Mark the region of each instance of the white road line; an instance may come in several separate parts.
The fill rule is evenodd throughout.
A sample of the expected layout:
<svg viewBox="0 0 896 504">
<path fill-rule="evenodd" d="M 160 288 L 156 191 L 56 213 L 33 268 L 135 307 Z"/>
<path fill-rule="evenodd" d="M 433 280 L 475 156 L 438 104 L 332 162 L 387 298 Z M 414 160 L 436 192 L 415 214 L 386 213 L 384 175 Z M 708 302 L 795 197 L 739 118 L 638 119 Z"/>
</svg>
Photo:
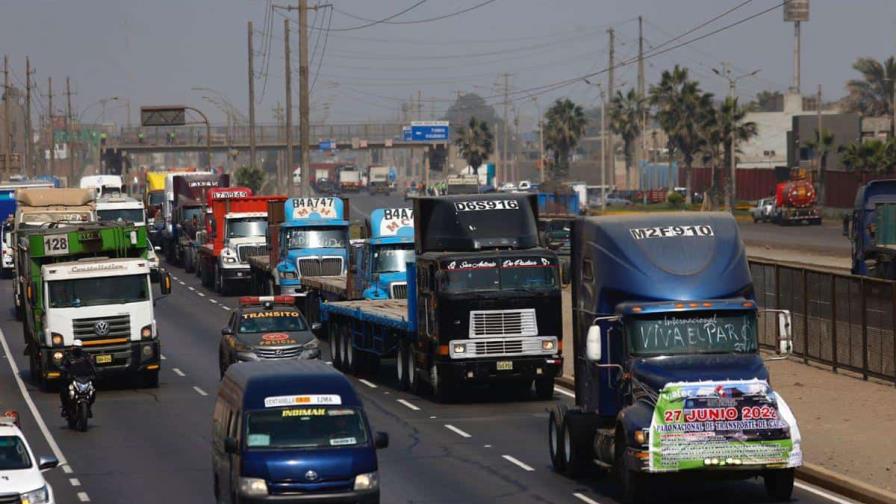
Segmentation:
<svg viewBox="0 0 896 504">
<path fill-rule="evenodd" d="M 359 379 L 360 382 L 369 387 L 373 389 L 379 388 L 375 384 L 365 379 Z"/>
<path fill-rule="evenodd" d="M 160 354 L 160 356 L 161 360 L 165 360 L 167 359 L 165 355 L 164 354 Z"/>
<path fill-rule="evenodd" d="M 184 372 L 183 372 L 178 368 L 172 368 L 172 371 L 176 374 L 182 377 L 184 377 L 186 376 Z"/>
<path fill-rule="evenodd" d="M 840 504 L 852 504 L 856 501 L 849 500 L 824 491 L 812 486 L 799 482 L 795 482 L 794 486 L 804 490 L 822 497 L 833 502 Z"/>
<path fill-rule="evenodd" d="M 81 484 L 80 481 L 76 478 L 70 478 L 69 480 L 70 484 L 74 487 L 78 487 L 82 485 Z"/>
<path fill-rule="evenodd" d="M 217 300 L 213 298 L 208 298 L 209 302 L 217 304 L 218 302 Z"/>
<path fill-rule="evenodd" d="M 414 411 L 418 411 L 421 409 L 420 408 L 413 404 L 403 399 L 397 399 L 397 402 Z"/>
<path fill-rule="evenodd" d="M 588 504 L 599 504 L 599 502 L 592 499 L 580 493 L 573 493 L 573 496 L 582 501 Z"/>
<path fill-rule="evenodd" d="M 54 455 L 62 466 L 67 464 L 66 459 L 56 441 L 53 437 L 31 397 L 19 373 L 19 369 L 13 358 L 4 333 L 0 329 L 0 343 L 6 356 L 12 370 L 13 376 L 26 403 Z"/>
<path fill-rule="evenodd" d="M 200 297 L 204 297 L 206 296 L 205 294 L 201 292 L 197 292 L 197 293 Z"/>
<path fill-rule="evenodd" d="M 223 305 L 219 305 L 225 310 L 229 311 L 232 310 L 228 307 Z"/>
<path fill-rule="evenodd" d="M 78 492 L 77 496 L 80 502 L 90 502 L 91 500 L 87 493 L 85 492 Z"/>
<path fill-rule="evenodd" d="M 203 396 L 207 396 L 209 394 L 197 386 L 193 386 L 193 388 L 199 395 Z"/>
<path fill-rule="evenodd" d="M 503 455 L 501 457 L 510 462 L 524 470 L 528 472 L 532 472 L 536 470 L 528 465 L 509 455 Z"/>
<path fill-rule="evenodd" d="M 464 438 L 471 438 L 472 436 L 464 431 L 454 426 L 449 424 L 445 424 L 444 426 L 449 430 L 450 430 L 455 433 Z"/>
<path fill-rule="evenodd" d="M 62 469 L 64 473 L 69 474 L 73 473 L 73 472 L 72 468 L 67 464 L 63 464 L 65 465 L 61 465 Z"/>
<path fill-rule="evenodd" d="M 186 285 L 185 282 L 181 281 L 178 281 L 179 284 L 183 286 L 184 285 Z"/>
<path fill-rule="evenodd" d="M 557 386 L 555 386 L 554 391 L 568 397 L 575 398 L 575 393 L 571 392 L 564 388 Z"/>
<path fill-rule="evenodd" d="M 191 286 L 188 286 L 188 289 L 192 291 L 195 291 L 195 288 Z"/>
</svg>

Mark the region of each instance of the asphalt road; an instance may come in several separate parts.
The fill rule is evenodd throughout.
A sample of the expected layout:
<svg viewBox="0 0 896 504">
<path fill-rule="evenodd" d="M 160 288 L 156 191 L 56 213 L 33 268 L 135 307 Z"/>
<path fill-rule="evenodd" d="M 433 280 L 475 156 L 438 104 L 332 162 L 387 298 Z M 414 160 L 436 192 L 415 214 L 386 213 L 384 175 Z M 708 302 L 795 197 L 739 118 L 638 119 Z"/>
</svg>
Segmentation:
<svg viewBox="0 0 896 504">
<path fill-rule="evenodd" d="M 0 283 L 0 328 L 27 393 L 47 427 L 47 437 L 43 436 L 17 384 L 8 358 L 0 364 L 0 405 L 23 412 L 23 428 L 37 453 L 52 453 L 46 437 L 55 441 L 68 466 L 47 473 L 61 503 L 213 503 L 210 446 L 210 418 L 218 383 L 217 344 L 228 313 L 236 304 L 236 297 L 221 297 L 201 287 L 195 277 L 173 267 L 174 293 L 157 302 L 156 313 L 164 357 L 159 389 L 152 390 L 134 389 L 125 383 L 101 383 L 89 430 L 85 434 L 68 430 L 59 414 L 57 394 L 39 392 L 28 380 L 21 326 L 13 317 L 11 283 Z M 547 410 L 559 401 L 571 402 L 568 392 L 559 388 L 550 402 L 515 396 L 501 390 L 474 390 L 464 402 L 444 405 L 397 390 L 391 361 L 385 361 L 378 374 L 352 379 L 364 401 L 373 429 L 390 433 L 391 447 L 379 452 L 383 503 L 617 503 L 618 489 L 612 479 L 595 473 L 576 481 L 551 472 L 546 439 Z M 739 482 L 691 483 L 673 488 L 662 487 L 663 502 L 750 503 L 767 502 L 763 485 L 758 479 Z M 796 502 L 815 503 L 846 502 L 800 483 L 794 494 Z M 353 197 L 352 208 L 367 213 L 374 206 L 402 206 L 401 196 L 379 203 L 366 196 Z"/>
<path fill-rule="evenodd" d="M 768 247 L 772 249 L 782 249 L 802 251 L 825 255 L 850 257 L 851 249 L 851 244 L 848 238 L 843 236 L 841 223 L 828 220 L 821 225 L 782 226 L 771 223 L 754 223 L 750 221 L 740 223 L 741 239 L 748 245 Z"/>
</svg>

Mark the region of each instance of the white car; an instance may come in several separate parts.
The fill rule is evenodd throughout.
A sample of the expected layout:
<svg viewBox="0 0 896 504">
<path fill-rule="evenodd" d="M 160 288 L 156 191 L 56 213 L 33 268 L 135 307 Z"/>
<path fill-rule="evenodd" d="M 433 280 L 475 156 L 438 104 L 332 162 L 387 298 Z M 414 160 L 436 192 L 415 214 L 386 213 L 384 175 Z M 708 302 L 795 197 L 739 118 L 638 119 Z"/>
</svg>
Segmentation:
<svg viewBox="0 0 896 504">
<path fill-rule="evenodd" d="M 530 181 L 526 180 L 523 180 L 519 182 L 518 186 L 518 190 L 521 191 L 528 191 L 530 190 L 532 185 Z"/>
<path fill-rule="evenodd" d="M 759 200 L 756 205 L 749 210 L 754 223 L 761 221 L 770 221 L 774 210 L 775 198 L 765 198 Z"/>
<path fill-rule="evenodd" d="M 500 192 L 512 192 L 512 191 L 516 190 L 516 186 L 514 183 L 510 182 L 506 182 L 500 186 L 498 190 Z"/>
<path fill-rule="evenodd" d="M 35 457 L 23 434 L 17 424 L 17 418 L 12 416 L 0 417 L 0 496 L 16 495 L 19 499 L 15 502 L 34 504 L 55 504 L 52 487 L 43 477 L 42 472 L 56 467 L 59 462 L 55 457 Z"/>
</svg>

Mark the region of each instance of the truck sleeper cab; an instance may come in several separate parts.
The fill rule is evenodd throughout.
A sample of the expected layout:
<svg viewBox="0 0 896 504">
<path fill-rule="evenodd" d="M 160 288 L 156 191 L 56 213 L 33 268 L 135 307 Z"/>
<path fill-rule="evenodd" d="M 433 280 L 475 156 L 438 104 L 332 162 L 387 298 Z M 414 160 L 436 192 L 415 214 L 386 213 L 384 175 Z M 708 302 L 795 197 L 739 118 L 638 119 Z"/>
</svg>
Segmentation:
<svg viewBox="0 0 896 504">
<path fill-rule="evenodd" d="M 229 367 L 220 385 L 212 419 L 212 456 L 214 493 L 219 502 L 238 503 L 345 503 L 378 504 L 380 492 L 376 449 L 388 447 L 388 434 L 372 432 L 359 397 L 346 377 L 320 361 L 304 361 L 242 362 Z"/>
</svg>

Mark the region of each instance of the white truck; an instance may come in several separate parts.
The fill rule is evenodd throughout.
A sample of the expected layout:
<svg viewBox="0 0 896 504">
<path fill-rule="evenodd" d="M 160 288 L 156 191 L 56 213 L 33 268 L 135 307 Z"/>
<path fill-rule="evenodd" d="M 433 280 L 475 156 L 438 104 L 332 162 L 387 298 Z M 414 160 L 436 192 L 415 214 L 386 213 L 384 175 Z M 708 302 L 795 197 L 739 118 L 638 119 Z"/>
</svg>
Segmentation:
<svg viewBox="0 0 896 504">
<path fill-rule="evenodd" d="M 145 228 L 147 224 L 144 203 L 137 199 L 127 196 L 103 194 L 96 201 L 96 214 L 98 222 L 131 222 L 136 226 Z M 160 270 L 160 262 L 156 247 L 150 246 L 147 250 L 145 257 L 150 264 L 152 280 L 158 282 Z"/>
<path fill-rule="evenodd" d="M 368 190 L 371 195 L 381 193 L 388 195 L 391 191 L 391 187 L 389 178 L 390 168 L 386 166 L 371 165 L 373 166 L 368 167 L 368 183 L 367 181 Z"/>
<path fill-rule="evenodd" d="M 81 189 L 92 189 L 97 197 L 112 195 L 120 195 L 124 193 L 124 185 L 121 176 L 115 175 L 91 175 L 82 177 L 79 184 Z"/>
</svg>

